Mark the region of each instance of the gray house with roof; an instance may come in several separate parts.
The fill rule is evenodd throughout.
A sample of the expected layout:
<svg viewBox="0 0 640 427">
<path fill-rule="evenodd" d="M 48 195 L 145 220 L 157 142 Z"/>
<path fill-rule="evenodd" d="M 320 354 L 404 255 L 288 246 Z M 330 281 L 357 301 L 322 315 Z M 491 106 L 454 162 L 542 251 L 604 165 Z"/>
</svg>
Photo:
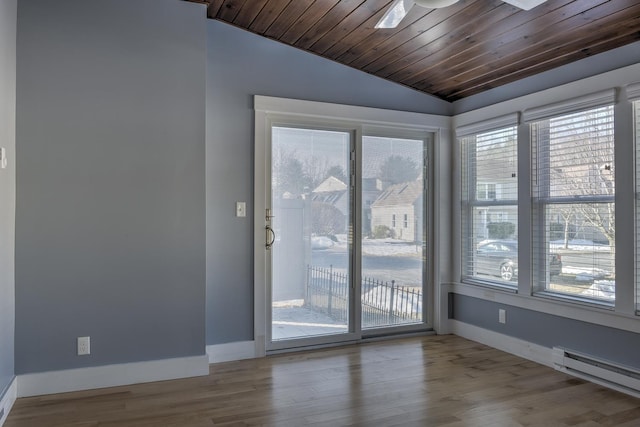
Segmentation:
<svg viewBox="0 0 640 427">
<path fill-rule="evenodd" d="M 379 226 L 387 226 L 391 231 L 392 237 L 406 241 L 421 241 L 423 232 L 423 185 L 421 177 L 418 180 L 391 185 L 384 190 L 371 205 L 371 222 L 372 230 Z"/>
</svg>

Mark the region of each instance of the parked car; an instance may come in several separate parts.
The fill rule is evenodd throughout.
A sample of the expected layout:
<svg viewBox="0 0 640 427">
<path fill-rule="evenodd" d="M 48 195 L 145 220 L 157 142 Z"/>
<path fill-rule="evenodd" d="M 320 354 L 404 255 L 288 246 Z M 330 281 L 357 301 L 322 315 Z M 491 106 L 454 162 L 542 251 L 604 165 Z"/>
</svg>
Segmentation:
<svg viewBox="0 0 640 427">
<path fill-rule="evenodd" d="M 514 240 L 484 240 L 478 244 L 476 253 L 475 264 L 475 273 L 500 277 L 506 281 L 516 280 L 518 276 L 518 243 Z M 561 256 L 556 253 L 550 253 L 548 266 L 550 275 L 559 275 L 562 271 L 562 263 Z"/>
<path fill-rule="evenodd" d="M 328 237 L 324 236 L 312 236 L 311 239 L 311 246 L 312 250 L 317 250 L 328 249 L 334 246 L 334 241 Z"/>
</svg>

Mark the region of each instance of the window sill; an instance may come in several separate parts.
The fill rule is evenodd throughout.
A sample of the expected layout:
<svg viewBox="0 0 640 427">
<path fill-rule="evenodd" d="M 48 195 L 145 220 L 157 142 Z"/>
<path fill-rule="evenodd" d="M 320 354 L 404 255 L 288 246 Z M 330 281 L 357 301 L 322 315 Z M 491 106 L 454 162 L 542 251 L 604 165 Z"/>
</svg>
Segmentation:
<svg viewBox="0 0 640 427">
<path fill-rule="evenodd" d="M 552 294 L 552 297 L 542 296 L 538 293 L 531 295 L 520 294 L 512 290 L 500 288 L 493 286 L 484 286 L 472 283 L 465 282 L 443 283 L 442 292 L 444 296 L 449 292 L 516 307 L 580 321 L 628 331 L 640 334 L 640 310 L 627 313 L 616 311 L 613 306 L 604 304 L 582 303 L 564 298 L 558 298 L 556 294 Z"/>
<path fill-rule="evenodd" d="M 511 293 L 517 293 L 517 283 L 514 282 L 512 286 L 496 282 L 474 278 L 464 278 L 462 281 L 463 284 L 473 286 L 488 288 L 496 290 L 503 291 Z"/>
<path fill-rule="evenodd" d="M 587 307 L 612 311 L 615 309 L 615 301 L 611 302 L 589 298 L 573 296 L 569 295 L 546 291 L 541 291 L 539 292 L 534 292 L 533 296 L 540 298 L 567 303 L 576 304 Z"/>
</svg>

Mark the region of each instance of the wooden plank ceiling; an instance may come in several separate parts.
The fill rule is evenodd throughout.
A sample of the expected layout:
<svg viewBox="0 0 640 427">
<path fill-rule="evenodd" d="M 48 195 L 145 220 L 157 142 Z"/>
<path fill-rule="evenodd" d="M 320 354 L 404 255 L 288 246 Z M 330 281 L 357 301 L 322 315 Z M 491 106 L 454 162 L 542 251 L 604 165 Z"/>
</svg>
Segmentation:
<svg viewBox="0 0 640 427">
<path fill-rule="evenodd" d="M 526 12 L 499 0 L 461 0 L 453 5 L 442 9 L 430 9 L 414 6 L 396 29 L 374 29 L 375 25 L 393 0 L 190 0 L 208 5 L 208 17 L 222 21 L 274 40 L 308 51 L 326 58 L 435 96 L 448 101 L 454 101 L 599 53 L 640 40 L 640 0 L 551 0 Z"/>
</svg>

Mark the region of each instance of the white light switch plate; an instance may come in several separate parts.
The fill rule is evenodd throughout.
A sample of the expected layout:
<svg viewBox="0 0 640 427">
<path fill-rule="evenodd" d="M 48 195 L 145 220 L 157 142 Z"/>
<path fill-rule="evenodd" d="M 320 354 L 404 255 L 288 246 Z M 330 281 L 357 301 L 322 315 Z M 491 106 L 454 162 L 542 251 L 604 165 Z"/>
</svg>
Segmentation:
<svg viewBox="0 0 640 427">
<path fill-rule="evenodd" d="M 246 202 L 237 202 L 236 205 L 236 217 L 246 217 Z"/>
<path fill-rule="evenodd" d="M 6 152 L 7 152 L 6 148 L 2 147 L 0 147 L 0 167 L 1 169 L 5 169 L 6 168 L 8 163 L 7 156 Z"/>
</svg>

